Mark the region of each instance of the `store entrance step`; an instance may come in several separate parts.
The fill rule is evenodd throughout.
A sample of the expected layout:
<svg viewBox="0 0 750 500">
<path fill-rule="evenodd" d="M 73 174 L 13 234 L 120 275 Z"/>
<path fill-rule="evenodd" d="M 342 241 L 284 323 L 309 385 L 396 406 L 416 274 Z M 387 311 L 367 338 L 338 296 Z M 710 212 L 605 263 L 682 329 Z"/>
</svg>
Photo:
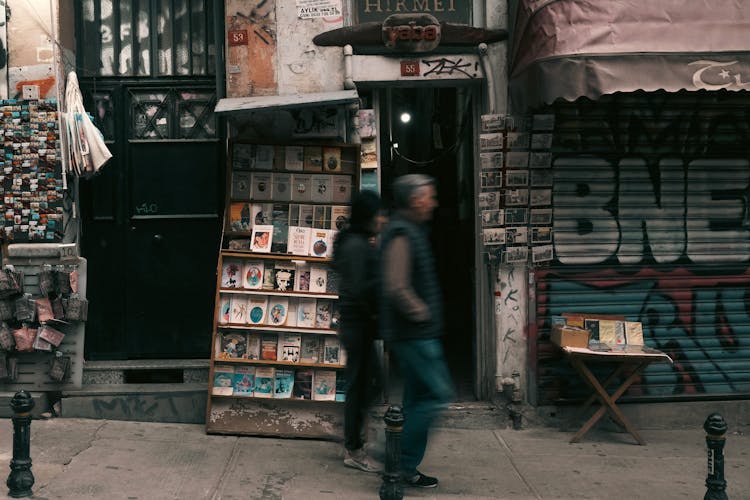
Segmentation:
<svg viewBox="0 0 750 500">
<path fill-rule="evenodd" d="M 59 416 L 66 418 L 84 418 L 171 423 L 205 423 L 205 417 L 208 386 L 205 382 L 193 383 L 84 384 L 80 389 L 65 389 L 61 394 Z"/>
</svg>

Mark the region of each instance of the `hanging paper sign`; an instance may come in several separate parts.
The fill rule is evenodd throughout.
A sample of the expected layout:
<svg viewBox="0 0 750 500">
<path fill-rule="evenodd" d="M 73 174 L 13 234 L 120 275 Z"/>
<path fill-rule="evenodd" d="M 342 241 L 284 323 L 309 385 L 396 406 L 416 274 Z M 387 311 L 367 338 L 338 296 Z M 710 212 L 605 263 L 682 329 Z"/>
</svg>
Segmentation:
<svg viewBox="0 0 750 500">
<path fill-rule="evenodd" d="M 342 15 L 341 0 L 298 0 L 296 1 L 298 17 L 301 19 L 307 19 L 327 17 L 338 17 Z"/>
</svg>

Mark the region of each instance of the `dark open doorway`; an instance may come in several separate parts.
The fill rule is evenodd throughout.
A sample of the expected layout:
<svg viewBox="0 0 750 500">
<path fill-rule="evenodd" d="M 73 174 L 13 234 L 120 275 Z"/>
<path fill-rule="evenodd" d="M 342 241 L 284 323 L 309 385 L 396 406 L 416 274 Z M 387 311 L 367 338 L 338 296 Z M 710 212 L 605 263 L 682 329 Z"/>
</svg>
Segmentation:
<svg viewBox="0 0 750 500">
<path fill-rule="evenodd" d="M 394 87 L 377 91 L 380 110 L 381 187 L 384 201 L 389 202 L 391 184 L 397 176 L 412 173 L 428 174 L 437 179 L 439 205 L 431 225 L 431 239 L 443 293 L 446 333 L 444 341 L 447 358 L 460 400 L 474 400 L 473 374 L 475 357 L 474 272 L 473 154 L 473 89 L 466 87 Z"/>
</svg>

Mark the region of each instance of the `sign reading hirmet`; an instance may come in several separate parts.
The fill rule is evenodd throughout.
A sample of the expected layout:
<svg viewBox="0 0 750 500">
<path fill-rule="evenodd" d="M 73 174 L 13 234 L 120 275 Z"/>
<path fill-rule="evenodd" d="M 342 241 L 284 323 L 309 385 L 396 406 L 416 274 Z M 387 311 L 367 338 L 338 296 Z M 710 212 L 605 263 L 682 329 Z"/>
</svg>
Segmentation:
<svg viewBox="0 0 750 500">
<path fill-rule="evenodd" d="M 427 52 L 433 50 L 440 44 L 441 32 L 439 21 L 432 15 L 396 15 L 390 16 L 383 21 L 382 32 L 383 43 L 387 48 L 399 51 L 412 52 Z"/>
<path fill-rule="evenodd" d="M 471 24 L 472 0 L 359 0 L 355 2 L 357 23 L 374 22 L 381 22 L 386 18 L 394 14 L 426 14 L 434 16 L 441 21 L 462 24 Z"/>
</svg>

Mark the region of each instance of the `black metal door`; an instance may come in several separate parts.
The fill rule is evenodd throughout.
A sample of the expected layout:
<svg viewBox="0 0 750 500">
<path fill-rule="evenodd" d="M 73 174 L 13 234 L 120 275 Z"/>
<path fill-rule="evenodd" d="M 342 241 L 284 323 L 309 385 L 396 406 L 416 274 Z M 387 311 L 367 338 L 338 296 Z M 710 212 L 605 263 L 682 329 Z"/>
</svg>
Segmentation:
<svg viewBox="0 0 750 500">
<path fill-rule="evenodd" d="M 86 346 L 87 359 L 204 357 L 208 355 L 214 302 L 215 271 L 219 246 L 223 166 L 222 142 L 217 139 L 212 111 L 215 99 L 212 87 L 184 89 L 120 85 L 91 92 L 99 123 L 107 137 L 111 131 L 114 161 L 105 167 L 99 177 L 81 183 L 82 215 L 82 250 L 89 263 L 88 285 L 90 309 Z"/>
</svg>

